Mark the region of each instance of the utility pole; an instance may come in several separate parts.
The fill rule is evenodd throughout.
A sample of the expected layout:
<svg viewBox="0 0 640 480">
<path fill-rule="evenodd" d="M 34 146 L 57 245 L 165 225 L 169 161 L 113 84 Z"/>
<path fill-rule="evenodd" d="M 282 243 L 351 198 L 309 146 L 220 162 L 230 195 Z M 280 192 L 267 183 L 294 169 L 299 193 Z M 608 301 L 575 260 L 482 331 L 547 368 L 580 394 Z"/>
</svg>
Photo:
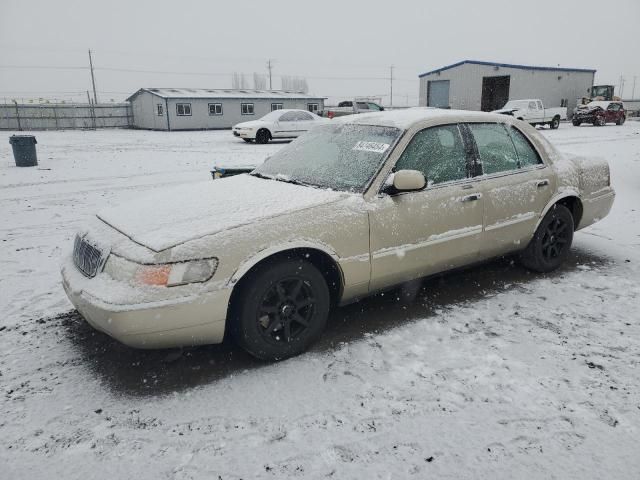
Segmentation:
<svg viewBox="0 0 640 480">
<path fill-rule="evenodd" d="M 88 51 L 89 55 L 90 68 L 91 76 L 93 91 L 94 103 L 96 104 L 98 103 L 96 90 L 94 72 L 92 61 L 92 56 L 90 48 Z"/>
<path fill-rule="evenodd" d="M 272 90 L 272 70 L 273 66 L 272 61 L 270 58 L 267 63 L 267 67 L 269 74 L 269 90 Z"/>
<path fill-rule="evenodd" d="M 633 78 L 633 82 L 632 93 L 631 100 L 634 100 L 635 98 L 635 89 L 637 76 L 634 76 Z"/>
<path fill-rule="evenodd" d="M 393 109 L 393 71 L 394 67 L 392 64 L 390 67 L 390 109 Z"/>
</svg>

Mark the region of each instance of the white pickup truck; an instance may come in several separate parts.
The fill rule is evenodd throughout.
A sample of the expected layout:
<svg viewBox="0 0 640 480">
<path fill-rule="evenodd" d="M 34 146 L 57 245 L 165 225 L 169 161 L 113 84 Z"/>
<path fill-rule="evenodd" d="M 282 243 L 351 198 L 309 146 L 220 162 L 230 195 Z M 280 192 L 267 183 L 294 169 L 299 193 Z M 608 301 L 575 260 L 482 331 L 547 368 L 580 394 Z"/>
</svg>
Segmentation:
<svg viewBox="0 0 640 480">
<path fill-rule="evenodd" d="M 325 110 L 320 113 L 321 116 L 329 118 L 361 113 L 369 113 L 379 111 L 384 111 L 384 107 L 367 99 L 357 99 L 340 102 L 337 107 L 326 107 Z"/>
<path fill-rule="evenodd" d="M 561 120 L 567 120 L 567 107 L 545 108 L 541 100 L 537 99 L 523 99 L 521 100 L 509 100 L 502 109 L 496 110 L 493 113 L 500 113 L 513 116 L 518 119 L 523 120 L 533 125 L 549 125 L 551 129 L 557 129 Z"/>
</svg>

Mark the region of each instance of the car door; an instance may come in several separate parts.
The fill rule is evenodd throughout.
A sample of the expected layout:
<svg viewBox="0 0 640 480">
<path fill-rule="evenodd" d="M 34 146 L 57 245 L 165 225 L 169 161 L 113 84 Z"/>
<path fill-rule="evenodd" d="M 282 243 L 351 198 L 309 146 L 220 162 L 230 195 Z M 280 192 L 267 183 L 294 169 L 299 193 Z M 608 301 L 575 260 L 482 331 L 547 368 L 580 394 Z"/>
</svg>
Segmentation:
<svg viewBox="0 0 640 480">
<path fill-rule="evenodd" d="M 317 124 L 316 120 L 318 117 L 306 112 L 301 111 L 297 113 L 297 130 L 293 133 L 297 136 L 307 131 Z"/>
<path fill-rule="evenodd" d="M 540 155 L 522 131 L 513 126 L 496 123 L 467 123 L 465 127 L 473 139 L 476 161 L 482 168 L 475 180 L 484 199 L 484 231 L 480 255 L 485 258 L 503 254 L 525 248 L 534 233 L 539 217 L 551 198 L 555 189 L 555 177 L 549 167 L 544 164 Z"/>
<path fill-rule="evenodd" d="M 426 128 L 415 134 L 397 161 L 394 170 L 412 169 L 422 171 L 427 179 L 427 187 L 420 191 L 397 193 L 382 193 L 373 199 L 374 206 L 369 211 L 371 238 L 371 289 L 375 290 L 465 264 L 476 260 L 479 250 L 478 242 L 482 233 L 483 199 L 470 175 L 470 151 L 457 124 Z"/>
<path fill-rule="evenodd" d="M 606 122 L 609 123 L 615 123 L 618 119 L 619 112 L 620 108 L 620 105 L 616 103 L 610 103 L 607 108 L 605 113 L 606 117 Z"/>
<path fill-rule="evenodd" d="M 297 112 L 293 111 L 289 111 L 282 114 L 279 119 L 274 128 L 273 137 L 277 137 L 284 138 L 288 137 L 295 136 L 294 132 L 298 129 Z"/>
</svg>

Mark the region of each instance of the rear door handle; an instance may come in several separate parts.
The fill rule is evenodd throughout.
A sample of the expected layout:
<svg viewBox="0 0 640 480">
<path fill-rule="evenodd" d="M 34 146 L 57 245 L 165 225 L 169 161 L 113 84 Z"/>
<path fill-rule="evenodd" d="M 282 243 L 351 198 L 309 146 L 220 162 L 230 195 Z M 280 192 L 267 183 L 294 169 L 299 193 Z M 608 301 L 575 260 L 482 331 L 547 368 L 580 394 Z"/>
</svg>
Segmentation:
<svg viewBox="0 0 640 480">
<path fill-rule="evenodd" d="M 536 182 L 536 186 L 539 188 L 550 185 L 549 184 L 549 180 L 547 179 L 543 179 L 545 180 L 540 180 Z"/>
<path fill-rule="evenodd" d="M 463 202 L 467 202 L 476 201 L 480 199 L 481 198 L 481 194 L 479 193 L 473 193 L 475 194 L 468 195 L 462 198 L 461 201 Z"/>
</svg>

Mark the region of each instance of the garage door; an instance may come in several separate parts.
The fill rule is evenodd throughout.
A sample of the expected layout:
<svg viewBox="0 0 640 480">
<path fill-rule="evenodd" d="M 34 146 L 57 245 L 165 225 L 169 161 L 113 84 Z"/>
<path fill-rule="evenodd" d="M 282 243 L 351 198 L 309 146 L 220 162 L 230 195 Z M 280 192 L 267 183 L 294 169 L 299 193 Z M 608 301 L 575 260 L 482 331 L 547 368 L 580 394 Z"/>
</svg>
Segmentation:
<svg viewBox="0 0 640 480">
<path fill-rule="evenodd" d="M 428 81 L 427 106 L 439 108 L 449 108 L 449 92 L 450 80 L 441 80 L 437 81 Z"/>
</svg>

